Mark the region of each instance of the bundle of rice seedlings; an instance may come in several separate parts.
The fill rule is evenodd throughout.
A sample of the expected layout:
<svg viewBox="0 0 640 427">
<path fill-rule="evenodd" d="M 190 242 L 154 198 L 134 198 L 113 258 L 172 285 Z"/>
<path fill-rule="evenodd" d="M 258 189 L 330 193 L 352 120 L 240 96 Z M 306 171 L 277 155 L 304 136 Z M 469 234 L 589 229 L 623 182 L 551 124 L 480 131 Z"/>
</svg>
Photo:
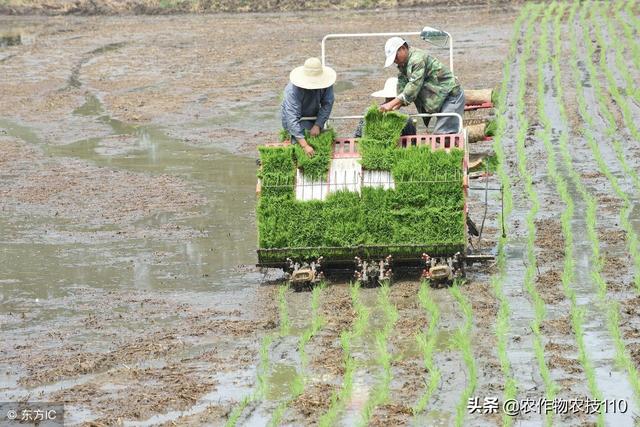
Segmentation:
<svg viewBox="0 0 640 427">
<path fill-rule="evenodd" d="M 393 242 L 393 230 L 390 226 L 393 220 L 392 209 L 392 201 L 393 191 L 380 188 L 364 187 L 361 192 L 361 196 L 363 207 L 363 223 L 364 227 L 367 232 L 365 236 L 365 244 L 388 244 Z"/>
<path fill-rule="evenodd" d="M 306 141 L 314 148 L 314 154 L 311 158 L 307 155 L 299 144 L 293 144 L 297 165 L 302 171 L 305 177 L 316 180 L 326 179 L 330 166 L 333 142 L 336 136 L 335 131 L 330 128 L 320 133 L 317 137 L 310 137 L 307 131 L 305 133 Z"/>
<path fill-rule="evenodd" d="M 463 199 L 461 165 L 464 152 L 455 148 L 448 153 L 443 150 L 432 151 L 430 147 L 414 147 L 398 150 L 396 157 L 396 163 L 392 170 L 396 191 L 393 199 L 395 206 L 441 207 L 458 206 Z"/>
<path fill-rule="evenodd" d="M 381 145 L 386 147 L 395 146 L 399 137 L 406 124 L 408 117 L 407 115 L 394 111 L 390 112 L 381 112 L 378 105 L 374 104 L 370 106 L 365 114 L 365 122 L 363 130 L 364 137 L 379 141 Z"/>
<path fill-rule="evenodd" d="M 484 140 L 485 134 L 485 123 L 478 124 L 474 124 L 466 126 L 467 134 L 467 139 L 469 143 L 473 143 Z"/>
<path fill-rule="evenodd" d="M 497 128 L 497 121 L 495 120 L 491 120 L 486 124 L 485 131 L 485 136 L 493 136 L 496 134 Z"/>
<path fill-rule="evenodd" d="M 491 102 L 492 96 L 492 89 L 480 89 L 476 90 L 468 89 L 464 91 L 465 93 L 465 105 L 477 105 L 482 104 L 487 102 Z"/>
<path fill-rule="evenodd" d="M 412 147 L 398 151 L 395 164 L 392 170 L 396 189 L 390 194 L 391 199 L 393 234 L 392 242 L 399 243 L 432 244 L 445 243 L 458 243 L 464 246 L 464 226 L 463 215 L 464 197 L 462 185 L 462 161 L 464 154 L 463 150 L 453 149 L 448 153 L 443 150 L 432 151 L 430 147 Z"/>
<path fill-rule="evenodd" d="M 499 164 L 498 158 L 495 154 L 491 155 L 484 157 L 484 156 L 478 159 L 473 162 L 470 161 L 469 166 L 469 172 L 483 172 L 486 170 L 489 172 L 493 173 L 497 171 Z"/>
<path fill-rule="evenodd" d="M 491 99 L 491 101 L 494 106 L 498 104 L 499 96 L 499 91 L 498 87 L 497 87 L 492 90 Z"/>
<path fill-rule="evenodd" d="M 259 243 L 260 247 L 268 248 L 277 247 L 287 247 L 289 238 L 286 223 L 282 223 L 277 220 L 288 211 L 295 200 L 294 188 L 295 182 L 295 165 L 293 157 L 293 149 L 290 145 L 286 147 L 259 147 L 261 166 L 257 174 L 261 182 L 261 195 L 257 208 Z"/>
<path fill-rule="evenodd" d="M 496 105 L 499 95 L 497 88 L 495 89 L 476 89 L 478 90 L 469 89 L 465 90 L 465 105 L 478 105 L 489 102 Z"/>
<path fill-rule="evenodd" d="M 292 147 L 259 147 L 261 163 L 261 167 L 258 172 L 258 177 L 261 181 L 261 189 L 262 195 L 268 198 L 272 197 L 283 196 L 286 198 L 293 198 L 296 173 Z"/>
<path fill-rule="evenodd" d="M 365 225 L 363 217 L 364 205 L 358 193 L 347 191 L 340 191 L 329 194 L 325 202 L 323 207 L 322 224 L 319 226 L 324 229 L 322 244 L 326 246 L 348 247 L 364 243 L 367 231 Z"/>
<path fill-rule="evenodd" d="M 358 145 L 362 158 L 361 163 L 363 168 L 371 170 L 390 170 L 393 164 L 394 158 L 394 153 L 397 148 L 397 143 L 406 124 L 408 116 L 397 112 L 392 112 L 384 113 L 379 111 L 379 106 L 374 104 L 366 112 L 362 138 L 358 140 Z"/>
<path fill-rule="evenodd" d="M 471 143 L 477 142 L 482 140 L 486 137 L 494 136 L 497 130 L 497 121 L 494 119 L 484 123 L 473 124 L 466 126 L 468 139 L 468 142 Z"/>
<path fill-rule="evenodd" d="M 459 244 L 461 248 L 464 247 L 464 230 L 463 211 L 461 207 L 458 209 L 446 209 L 433 207 L 429 208 L 407 207 L 393 211 L 393 243 L 404 244 L 430 245 L 449 244 Z"/>
<path fill-rule="evenodd" d="M 379 141 L 366 138 L 361 138 L 358 142 L 358 147 L 362 157 L 361 160 L 362 168 L 370 170 L 389 170 L 392 168 L 394 160 L 394 153 L 395 149 L 392 147 L 382 147 L 379 145 Z"/>
<path fill-rule="evenodd" d="M 287 140 L 290 140 L 291 136 L 289 132 L 286 129 L 282 128 L 279 132 L 279 142 L 283 142 Z"/>
<path fill-rule="evenodd" d="M 462 169 L 463 150 L 433 150 L 429 147 L 398 148 L 396 143 L 407 118 L 400 115 L 383 116 L 376 107 L 369 110 L 369 134 L 379 139 L 368 138 L 372 146 L 365 145 L 370 155 L 382 153 L 384 160 L 376 160 L 392 173 L 396 189 L 363 188 L 361 193 L 345 191 L 332 193 L 323 201 L 299 201 L 295 199 L 294 185 L 296 167 L 301 167 L 307 175 L 311 173 L 326 176 L 324 163 L 308 158 L 297 146 L 260 148 L 262 190 L 257 209 L 260 248 L 291 248 L 291 253 L 275 255 L 281 260 L 288 256 L 297 257 L 296 248 L 351 247 L 363 244 L 371 245 L 416 244 L 425 246 L 444 243 L 464 246 Z M 318 147 L 317 156 L 324 147 L 330 147 L 334 137 L 332 130 L 311 141 Z M 309 258 L 326 254 L 319 250 L 303 252 Z M 327 156 L 327 167 L 331 157 L 328 151 Z M 386 123 L 388 117 L 392 117 L 391 124 Z"/>
</svg>

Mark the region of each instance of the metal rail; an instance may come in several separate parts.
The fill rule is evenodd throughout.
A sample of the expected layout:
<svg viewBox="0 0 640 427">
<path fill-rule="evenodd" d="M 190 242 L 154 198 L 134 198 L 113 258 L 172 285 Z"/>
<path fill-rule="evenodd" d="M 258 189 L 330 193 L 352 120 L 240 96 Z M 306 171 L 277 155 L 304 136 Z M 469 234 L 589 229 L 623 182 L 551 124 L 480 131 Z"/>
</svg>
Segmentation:
<svg viewBox="0 0 640 427">
<path fill-rule="evenodd" d="M 459 125 L 457 133 L 462 133 L 463 125 L 463 120 L 462 116 L 456 113 L 433 113 L 429 114 L 425 113 L 418 113 L 414 114 L 409 114 L 409 117 L 457 117 Z M 339 116 L 329 117 L 328 121 L 329 120 L 349 120 L 360 119 L 364 118 L 364 115 L 350 115 L 348 116 Z M 300 120 L 309 121 L 317 119 L 317 116 L 311 116 L 307 117 L 301 117 Z"/>
<path fill-rule="evenodd" d="M 421 254 L 426 252 L 434 256 L 445 256 L 464 251 L 465 244 L 462 240 L 458 242 L 436 242 L 420 244 L 391 244 L 377 245 L 335 246 L 266 248 L 258 248 L 258 266 L 276 266 L 285 264 L 280 257 L 286 257 L 317 258 L 317 254 L 323 254 L 326 264 L 337 262 L 353 262 L 354 256 L 365 257 L 384 257 L 392 253 L 395 261 L 419 261 Z"/>
<path fill-rule="evenodd" d="M 325 57 L 326 49 L 326 41 L 330 39 L 345 38 L 381 37 L 406 36 L 421 36 L 422 31 L 417 32 L 401 32 L 379 33 L 338 33 L 325 35 L 322 40 L 321 45 L 321 61 L 323 66 L 326 65 Z M 448 35 L 450 72 L 455 75 L 453 67 L 453 42 L 451 34 L 445 31 L 439 30 Z"/>
<path fill-rule="evenodd" d="M 263 184 L 261 188 L 282 188 L 303 187 L 314 187 L 320 185 L 324 185 L 337 188 L 340 187 L 351 187 L 356 186 L 359 184 L 364 184 L 368 187 L 392 183 L 396 185 L 399 184 L 459 184 L 463 178 L 461 173 L 459 178 L 455 179 L 435 180 L 416 180 L 386 181 L 382 182 L 369 180 L 357 180 L 346 182 L 331 182 L 325 179 L 315 181 L 311 181 L 307 183 L 299 184 L 293 181 L 282 184 L 278 183 L 274 184 Z M 474 188 L 475 190 L 479 190 L 478 188 Z"/>
</svg>

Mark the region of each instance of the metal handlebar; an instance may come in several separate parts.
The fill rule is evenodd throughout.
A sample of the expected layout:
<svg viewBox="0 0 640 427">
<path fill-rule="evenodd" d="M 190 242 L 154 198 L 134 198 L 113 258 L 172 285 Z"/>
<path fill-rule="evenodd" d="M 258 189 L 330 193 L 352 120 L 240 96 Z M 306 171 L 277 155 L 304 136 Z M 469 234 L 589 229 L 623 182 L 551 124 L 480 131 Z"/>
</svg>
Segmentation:
<svg viewBox="0 0 640 427">
<path fill-rule="evenodd" d="M 416 114 L 410 114 L 409 117 L 457 117 L 459 125 L 457 133 L 461 133 L 463 128 L 463 120 L 462 116 L 456 113 L 434 113 L 430 114 L 424 113 L 420 113 Z M 364 118 L 364 115 L 352 115 L 350 116 L 341 116 L 329 117 L 328 121 L 329 120 L 341 120 L 360 119 Z M 299 120 L 311 121 L 309 120 L 315 120 L 318 118 L 315 116 L 313 117 L 303 117 Z"/>
<path fill-rule="evenodd" d="M 321 42 L 321 61 L 323 66 L 326 66 L 325 55 L 326 49 L 325 44 L 328 39 L 345 38 L 377 37 L 407 36 L 421 35 L 422 32 L 393 32 L 389 33 L 338 33 L 325 35 Z M 448 35 L 449 51 L 449 67 L 452 74 L 454 75 L 453 62 L 453 43 L 451 34 L 445 31 L 441 31 Z"/>
<path fill-rule="evenodd" d="M 321 60 L 323 67 L 325 64 L 325 48 L 326 40 L 330 39 L 343 38 L 350 38 L 373 37 L 379 36 L 381 37 L 385 37 L 413 35 L 420 35 L 422 32 L 395 32 L 391 33 L 342 33 L 328 34 L 324 36 L 321 42 Z"/>
</svg>

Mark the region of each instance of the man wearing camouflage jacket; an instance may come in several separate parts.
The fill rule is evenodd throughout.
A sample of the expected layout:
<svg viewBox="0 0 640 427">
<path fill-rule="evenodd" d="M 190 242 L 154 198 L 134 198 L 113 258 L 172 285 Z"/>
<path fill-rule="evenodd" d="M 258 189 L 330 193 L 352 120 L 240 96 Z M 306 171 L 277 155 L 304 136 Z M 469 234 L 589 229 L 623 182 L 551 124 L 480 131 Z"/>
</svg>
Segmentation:
<svg viewBox="0 0 640 427">
<path fill-rule="evenodd" d="M 392 37 L 385 43 L 386 67 L 396 62 L 399 71 L 397 91 L 399 95 L 391 101 L 381 105 L 380 110 L 385 111 L 391 111 L 414 102 L 419 113 L 458 113 L 461 117 L 464 112 L 464 93 L 458 81 L 448 69 L 439 61 L 422 50 L 410 46 L 401 37 Z M 458 133 L 460 123 L 456 117 L 439 117 L 436 122 L 434 133 L 441 134 Z M 425 126 L 429 125 L 430 117 L 424 117 Z"/>
</svg>

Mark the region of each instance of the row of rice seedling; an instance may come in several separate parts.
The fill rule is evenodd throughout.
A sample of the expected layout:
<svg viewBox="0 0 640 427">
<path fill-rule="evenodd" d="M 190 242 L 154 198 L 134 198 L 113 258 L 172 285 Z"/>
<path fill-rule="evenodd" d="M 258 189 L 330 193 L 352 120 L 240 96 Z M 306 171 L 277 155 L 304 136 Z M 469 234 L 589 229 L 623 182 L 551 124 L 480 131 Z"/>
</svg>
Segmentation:
<svg viewBox="0 0 640 427">
<path fill-rule="evenodd" d="M 438 333 L 438 325 L 440 317 L 440 311 L 431 294 L 429 282 L 422 281 L 419 289 L 418 298 L 420 306 L 426 311 L 429 316 L 428 329 L 417 334 L 416 339 L 423 356 L 424 366 L 428 374 L 428 379 L 425 381 L 426 387 L 425 391 L 420 398 L 415 404 L 412 409 L 414 415 L 421 413 L 424 411 L 433 394 L 439 385 L 441 378 L 441 373 L 438 367 L 434 362 L 433 354 L 436 348 Z"/>
<path fill-rule="evenodd" d="M 459 288 L 464 282 L 456 280 L 450 289 L 453 296 L 461 308 L 464 316 L 463 323 L 455 334 L 455 343 L 462 353 L 463 359 L 467 369 L 468 379 L 467 384 L 461 395 L 460 399 L 456 407 L 455 425 L 458 427 L 464 425 L 465 417 L 468 411 L 467 406 L 470 399 L 477 386 L 477 368 L 472 348 L 473 310 L 471 304 Z"/>
<path fill-rule="evenodd" d="M 321 283 L 312 289 L 311 300 L 312 315 L 310 324 L 303 332 L 299 339 L 297 348 L 301 363 L 300 370 L 296 369 L 296 374 L 290 384 L 290 393 L 288 398 L 284 400 L 277 406 L 272 415 L 269 425 L 276 426 L 281 424 L 282 418 L 290 403 L 304 392 L 305 383 L 307 379 L 305 374 L 307 369 L 308 360 L 308 356 L 306 352 L 306 346 L 314 335 L 318 333 L 324 324 L 324 320 L 320 314 L 320 296 L 322 291 L 325 287 L 325 283 Z M 288 311 L 284 292 L 280 292 L 280 301 L 281 325 L 288 322 Z M 281 333 L 286 332 L 288 335 L 289 327 L 285 332 L 281 328 Z M 287 286 L 280 287 L 286 292 Z"/>
<path fill-rule="evenodd" d="M 616 67 L 627 83 L 627 87 L 635 87 L 635 83 L 623 59 L 622 48 L 622 44 L 617 35 L 610 18 L 605 12 L 603 17 L 602 6 L 597 3 L 593 3 L 590 12 L 590 20 L 594 23 L 596 38 L 602 49 L 599 62 L 602 72 L 608 83 L 608 90 L 614 100 L 621 111 L 624 122 L 632 137 L 637 140 L 640 140 L 640 133 L 635 123 L 633 115 L 626 97 L 620 91 L 618 84 L 608 63 L 605 51 L 610 50 L 614 51 Z M 596 22 L 596 14 L 599 14 L 601 18 L 607 25 L 608 34 L 611 39 L 610 43 L 605 42 L 598 22 Z M 637 175 L 633 170 L 635 179 L 634 183 L 638 186 Z"/>
<path fill-rule="evenodd" d="M 615 50 L 615 63 L 624 80 L 625 85 L 624 89 L 625 100 L 629 96 L 636 100 L 636 102 L 640 102 L 640 92 L 635 84 L 635 80 L 630 71 L 630 69 L 625 62 L 623 48 L 624 45 L 622 41 L 619 37 L 614 27 L 614 19 L 606 19 L 608 33 L 612 39 Z M 635 62 L 634 53 L 632 49 L 631 56 L 632 61 Z M 617 92 L 620 93 L 620 90 L 616 87 Z M 635 46 L 638 43 L 634 43 Z"/>
<path fill-rule="evenodd" d="M 240 417 L 250 402 L 255 402 L 263 399 L 267 391 L 267 375 L 269 367 L 269 347 L 273 341 L 274 335 L 268 334 L 263 337 L 259 351 L 260 361 L 257 370 L 257 386 L 254 391 L 254 392 L 244 397 L 232 411 L 224 427 L 233 427 L 237 425 Z"/>
<path fill-rule="evenodd" d="M 514 25 L 515 30 L 510 46 L 508 55 L 503 68 L 503 78 L 496 105 L 497 111 L 496 131 L 493 146 L 498 161 L 497 174 L 501 183 L 504 207 L 500 221 L 503 225 L 507 223 L 513 208 L 513 197 L 510 178 L 506 168 L 507 163 L 503 144 L 503 140 L 507 126 L 506 112 L 507 106 L 508 85 L 512 77 L 512 65 L 516 55 L 519 37 L 525 19 L 532 11 L 531 3 L 527 3 L 523 8 Z M 510 318 L 510 309 L 509 302 L 503 290 L 506 277 L 506 248 L 508 241 L 508 233 L 505 229 L 503 234 L 499 236 L 497 246 L 496 263 L 498 271 L 492 276 L 491 283 L 494 295 L 499 302 L 499 307 L 496 319 L 495 333 L 497 341 L 497 352 L 504 380 L 503 401 L 515 399 L 517 394 L 517 382 L 514 377 L 510 361 L 507 354 L 507 349 Z M 513 424 L 513 417 L 505 412 L 503 416 L 503 426 L 507 427 Z"/>
<path fill-rule="evenodd" d="M 640 141 L 640 133 L 631 112 L 630 107 L 625 97 L 620 94 L 616 81 L 611 71 L 606 62 L 603 54 L 599 63 L 601 71 L 606 76 L 608 93 L 609 92 L 622 112 L 627 128 L 635 140 Z M 608 133 L 611 137 L 610 140 L 622 168 L 626 175 L 630 177 L 633 184 L 636 190 L 640 192 L 640 178 L 635 168 L 629 166 L 624 156 L 623 149 L 620 142 L 617 137 L 619 130 L 615 121 L 608 121 Z M 633 234 L 629 238 L 629 249 L 633 258 L 635 267 L 634 282 L 638 291 L 640 291 L 640 246 L 638 236 L 635 232 L 630 222 L 629 227 Z M 614 33 L 612 43 L 615 47 L 616 55 L 620 55 L 620 50 L 618 46 L 620 42 L 615 36 L 615 32 L 612 28 L 611 21 L 605 14 L 604 18 L 607 23 L 610 35 Z M 604 41 L 600 29 L 596 22 L 593 22 L 593 8 L 591 14 L 591 19 L 594 25 L 597 40 L 605 50 L 608 45 Z M 616 62 L 620 72 L 628 74 L 627 68 L 622 64 Z M 602 101 L 602 97 L 598 96 L 599 103 L 601 108 L 605 108 Z M 597 90 L 600 91 L 600 85 L 596 82 Z M 633 207 L 629 206 L 629 212 Z"/>
<path fill-rule="evenodd" d="M 633 138 L 640 141 L 640 133 L 636 124 L 629 104 L 626 97 L 621 93 L 616 80 L 606 59 L 606 55 L 601 54 L 599 64 L 601 72 L 606 78 L 607 86 L 607 90 L 621 111 L 625 125 Z M 602 36 L 598 23 L 594 22 L 596 29 L 596 39 L 601 45 L 603 52 L 607 50 L 613 45 L 615 53 L 615 63 L 618 70 L 628 83 L 628 86 L 635 87 L 636 83 L 629 72 L 627 67 L 622 58 L 622 52 L 620 47 L 622 43 L 618 38 L 611 20 L 605 13 L 602 19 L 606 22 L 611 43 L 605 43 Z M 615 120 L 611 120 L 608 113 L 608 134 L 611 138 L 611 142 L 617 157 L 624 171 L 631 179 L 637 190 L 640 190 L 640 179 L 636 170 L 628 165 L 620 142 L 617 137 L 619 133 Z M 601 94 L 601 87 L 599 83 L 597 87 L 599 106 L 603 107 L 603 100 Z M 602 14 L 602 9 L 598 7 L 593 7 L 590 15 L 593 23 L 596 8 Z"/>
<path fill-rule="evenodd" d="M 640 48 L 633 33 L 633 29 L 623 17 L 621 12 L 625 7 L 624 1 L 618 1 L 613 9 L 613 13 L 615 17 L 615 23 L 622 29 L 626 42 L 625 44 L 630 51 L 630 57 L 637 71 L 640 71 Z M 633 89 L 633 96 L 640 96 L 635 86 L 626 89 Z"/>
<path fill-rule="evenodd" d="M 278 294 L 279 321 L 280 331 L 280 336 L 283 337 L 289 335 L 290 329 L 290 321 L 288 313 L 288 307 L 286 299 L 286 294 L 289 288 L 288 284 L 284 284 L 279 287 Z"/>
<path fill-rule="evenodd" d="M 278 404 L 278 405 L 273 412 L 268 424 L 269 427 L 275 427 L 280 425 L 285 412 L 289 405 L 291 401 L 295 399 L 301 395 L 304 390 L 304 379 L 300 373 L 301 372 L 296 371 L 296 374 L 293 378 L 289 384 L 289 397 Z"/>
<path fill-rule="evenodd" d="M 525 271 L 524 284 L 527 291 L 533 302 L 534 318 L 531 323 L 534 351 L 540 372 L 545 388 L 545 397 L 550 400 L 555 399 L 557 386 L 551 377 L 550 371 L 544 355 L 544 346 L 542 337 L 541 326 L 546 317 L 546 306 L 535 286 L 535 278 L 537 270 L 537 263 L 535 251 L 536 227 L 534 222 L 540 207 L 540 203 L 536 191 L 533 186 L 533 179 L 527 168 L 527 162 L 525 146 L 526 135 L 529 125 L 525 110 L 526 79 L 527 73 L 527 63 L 530 57 L 533 43 L 533 24 L 538 17 L 542 9 L 542 5 L 536 5 L 531 11 L 527 21 L 523 51 L 520 57 L 519 70 L 518 92 L 516 104 L 516 115 L 518 123 L 518 131 L 516 137 L 516 149 L 518 169 L 523 181 L 526 198 L 530 201 L 531 207 L 526 217 L 527 240 L 526 249 L 527 266 Z M 553 414 L 549 413 L 547 417 L 547 424 L 551 423 Z M 551 10 L 547 8 L 547 17 Z"/>
<path fill-rule="evenodd" d="M 362 337 L 370 318 L 370 310 L 362 303 L 360 295 L 360 287 L 359 282 L 355 282 L 350 285 L 350 294 L 353 308 L 356 314 L 356 318 L 350 330 L 341 332 L 340 337 L 344 369 L 344 373 L 340 390 L 336 393 L 332 394 L 330 406 L 326 412 L 322 415 L 318 421 L 319 427 L 330 427 L 336 425 L 338 417 L 351 397 L 353 386 L 353 378 L 358 364 L 353 354 L 352 341 Z"/>
<path fill-rule="evenodd" d="M 635 28 L 636 32 L 640 32 L 640 18 L 637 17 L 636 13 L 633 9 L 633 7 L 637 6 L 636 1 L 637 0 L 629 0 L 626 5 L 625 8 L 626 13 L 627 11 L 627 15 L 631 20 Z"/>
<path fill-rule="evenodd" d="M 391 365 L 392 356 L 388 349 L 388 342 L 392 331 L 398 318 L 398 312 L 396 308 L 390 301 L 390 289 L 388 281 L 383 281 L 378 292 L 378 306 L 382 309 L 385 320 L 382 330 L 376 332 L 375 339 L 377 356 L 376 361 L 381 367 L 381 372 L 379 380 L 372 390 L 361 412 L 361 417 L 358 426 L 364 426 L 368 425 L 376 408 L 387 401 L 390 393 L 390 386 L 392 378 Z"/>
<path fill-rule="evenodd" d="M 254 392 L 244 397 L 232 411 L 225 425 L 229 427 L 235 426 L 246 407 L 251 403 L 264 399 L 268 389 L 268 375 L 270 370 L 269 351 L 271 345 L 277 337 L 284 337 L 290 334 L 290 322 L 286 294 L 289 289 L 288 284 L 282 284 L 278 290 L 279 328 L 278 333 L 268 334 L 262 339 L 259 352 L 260 360 L 257 370 L 257 385 Z M 310 326 L 304 331 L 299 340 L 298 347 L 303 373 L 306 368 L 308 357 L 306 353 L 306 346 L 312 337 L 320 330 L 324 323 L 320 313 L 320 295 L 325 286 L 323 282 L 313 289 L 311 301 L 312 317 Z M 290 384 L 290 397 L 279 404 L 274 411 L 268 425 L 279 425 L 284 414 L 290 402 L 304 392 L 305 379 L 302 373 L 298 372 Z"/>
<path fill-rule="evenodd" d="M 578 349 L 578 359 L 584 370 L 587 380 L 588 389 L 593 399 L 602 400 L 602 394 L 596 382 L 593 364 L 587 352 L 584 334 L 584 322 L 585 310 L 577 304 L 576 292 L 573 287 L 575 276 L 574 244 L 572 226 L 572 219 L 574 215 L 575 205 L 566 181 L 558 171 L 554 146 L 551 141 L 551 130 L 553 126 L 551 120 L 546 111 L 544 71 L 547 64 L 551 64 L 551 58 L 548 47 L 548 41 L 549 23 L 551 12 L 557 9 L 557 16 L 563 16 L 566 8 L 565 3 L 559 6 L 554 2 L 547 10 L 542 23 L 537 62 L 538 77 L 537 88 L 538 114 L 542 128 L 541 136 L 547 155 L 547 167 L 548 173 L 555 185 L 561 200 L 566 205 L 561 215 L 561 227 L 564 238 L 564 266 L 561 278 L 564 293 L 570 304 L 570 318 Z M 597 425 L 604 425 L 604 413 L 600 412 L 597 419 Z M 567 136 L 565 132 L 561 132 L 560 138 L 565 138 L 565 145 Z"/>
<path fill-rule="evenodd" d="M 514 25 L 514 34 L 509 48 L 509 52 L 503 68 L 503 78 L 496 105 L 497 110 L 496 131 L 493 146 L 498 161 L 497 174 L 502 187 L 504 208 L 499 221 L 503 224 L 507 224 L 513 208 L 513 195 L 511 185 L 511 180 L 507 171 L 507 165 L 503 141 L 507 126 L 506 112 L 507 106 L 508 85 L 512 77 L 512 65 L 516 56 L 519 37 L 524 21 L 533 12 L 532 4 L 528 3 L 523 8 Z M 503 234 L 499 236 L 496 257 L 497 273 L 492 276 L 491 283 L 494 295 L 499 302 L 499 307 L 496 319 L 495 333 L 497 341 L 497 352 L 504 380 L 503 402 L 517 397 L 517 382 L 514 376 L 507 351 L 511 307 L 503 289 L 506 278 L 506 247 L 508 243 L 508 234 L 506 229 Z M 514 418 L 505 412 L 502 420 L 505 427 L 513 424 Z"/>
<path fill-rule="evenodd" d="M 260 362 L 257 369 L 257 385 L 254 392 L 244 397 L 240 403 L 233 409 L 226 423 L 226 427 L 232 427 L 236 425 L 245 408 L 251 403 L 264 399 L 268 389 L 268 374 L 270 369 L 269 356 L 269 349 L 274 340 L 278 336 L 283 337 L 289 334 L 290 328 L 290 322 L 286 300 L 287 284 L 279 286 L 278 293 L 279 323 L 280 326 L 278 334 L 268 334 L 263 338 L 259 352 L 260 358 Z M 284 411 L 284 408 L 279 411 L 277 407 L 276 412 L 280 417 Z M 292 384 L 297 387 L 296 380 Z M 297 390 L 292 390 L 293 395 Z"/>
<path fill-rule="evenodd" d="M 585 201 L 587 207 L 586 211 L 587 233 L 590 240 L 592 249 L 591 276 L 597 285 L 599 299 L 607 308 L 607 324 L 615 345 L 616 358 L 620 365 L 625 367 L 630 382 L 633 388 L 636 399 L 640 400 L 640 384 L 638 371 L 631 359 L 622 337 L 619 325 L 619 304 L 606 296 L 607 286 L 601 274 L 603 265 L 597 234 L 595 229 L 597 202 L 593 196 L 588 193 L 578 174 L 570 167 L 572 157 L 565 140 L 561 139 L 560 147 L 567 169 L 572 171 L 573 182 Z M 593 126 L 593 120 L 588 112 L 584 91 L 579 89 L 577 93 L 577 99 L 579 110 L 586 124 L 582 128 L 582 133 L 589 143 L 593 147 L 595 139 L 589 126 Z M 579 57 L 576 37 L 574 31 L 569 31 L 570 37 L 571 58 L 570 62 L 573 76 L 576 86 L 580 86 L 581 75 L 578 66 Z M 556 85 L 559 91 L 557 96 L 562 99 L 562 92 L 561 75 L 558 58 L 562 57 L 558 51 L 554 56 L 554 68 L 556 72 Z M 568 19 L 570 23 L 575 22 L 575 15 L 579 5 L 576 1 L 571 8 Z M 593 71 L 589 69 L 589 79 L 591 86 L 595 89 L 597 85 L 597 77 Z M 559 23 L 556 32 L 556 44 L 559 45 L 560 33 Z M 566 117 L 564 103 L 560 102 L 560 112 Z M 600 108 L 606 108 L 601 102 Z"/>
<path fill-rule="evenodd" d="M 630 197 L 622 188 L 618 179 L 611 171 L 603 157 L 600 148 L 591 131 L 585 134 L 587 142 L 591 149 L 600 170 L 608 179 L 617 197 L 621 199 L 623 203 L 623 207 L 620 213 L 620 225 L 625 232 L 630 256 L 635 268 L 634 283 L 639 293 L 640 291 L 640 245 L 637 234 L 628 218 L 632 208 Z M 594 53 L 595 49 L 591 41 L 589 26 L 586 22 L 586 15 L 589 11 L 589 4 L 584 4 L 579 16 L 579 23 L 583 29 L 583 38 L 587 56 L 589 59 Z M 597 72 L 594 65 L 589 61 L 585 61 L 590 75 L 595 77 L 591 79 L 597 99 L 603 97 L 602 90 L 597 78 Z M 583 106 L 579 104 L 579 110 L 589 129 L 598 129 L 595 125 L 594 118 L 587 110 L 586 101 Z M 608 129 L 609 135 L 615 135 L 617 129 L 614 122 L 608 122 Z M 609 140 L 614 141 L 616 136 L 611 136 Z"/>
<path fill-rule="evenodd" d="M 312 316 L 310 325 L 304 331 L 299 341 L 298 348 L 301 360 L 302 370 L 305 371 L 308 363 L 308 356 L 306 352 L 306 346 L 313 336 L 317 334 L 326 323 L 320 313 L 320 297 L 321 293 L 325 288 L 325 283 L 323 282 L 314 287 L 311 294 L 311 300 Z"/>
<path fill-rule="evenodd" d="M 573 157 L 569 149 L 567 133 L 561 132 L 558 146 L 564 166 L 572 183 L 585 204 L 585 221 L 587 233 L 591 246 L 591 257 L 590 268 L 591 276 L 597 286 L 598 295 L 601 302 L 606 302 L 606 284 L 602 278 L 601 273 L 603 266 L 603 261 L 600 252 L 600 244 L 596 228 L 597 199 L 586 189 L 581 177 L 574 167 Z M 568 123 L 568 117 L 563 99 L 565 95 L 562 82 L 562 72 L 560 66 L 560 58 L 562 58 L 562 42 L 561 35 L 562 31 L 561 22 L 562 15 L 558 14 L 554 22 L 554 51 L 551 57 L 554 74 L 554 82 L 557 93 L 559 114 L 563 122 Z M 573 23 L 579 4 L 574 2 L 569 10 L 568 21 Z"/>
</svg>

